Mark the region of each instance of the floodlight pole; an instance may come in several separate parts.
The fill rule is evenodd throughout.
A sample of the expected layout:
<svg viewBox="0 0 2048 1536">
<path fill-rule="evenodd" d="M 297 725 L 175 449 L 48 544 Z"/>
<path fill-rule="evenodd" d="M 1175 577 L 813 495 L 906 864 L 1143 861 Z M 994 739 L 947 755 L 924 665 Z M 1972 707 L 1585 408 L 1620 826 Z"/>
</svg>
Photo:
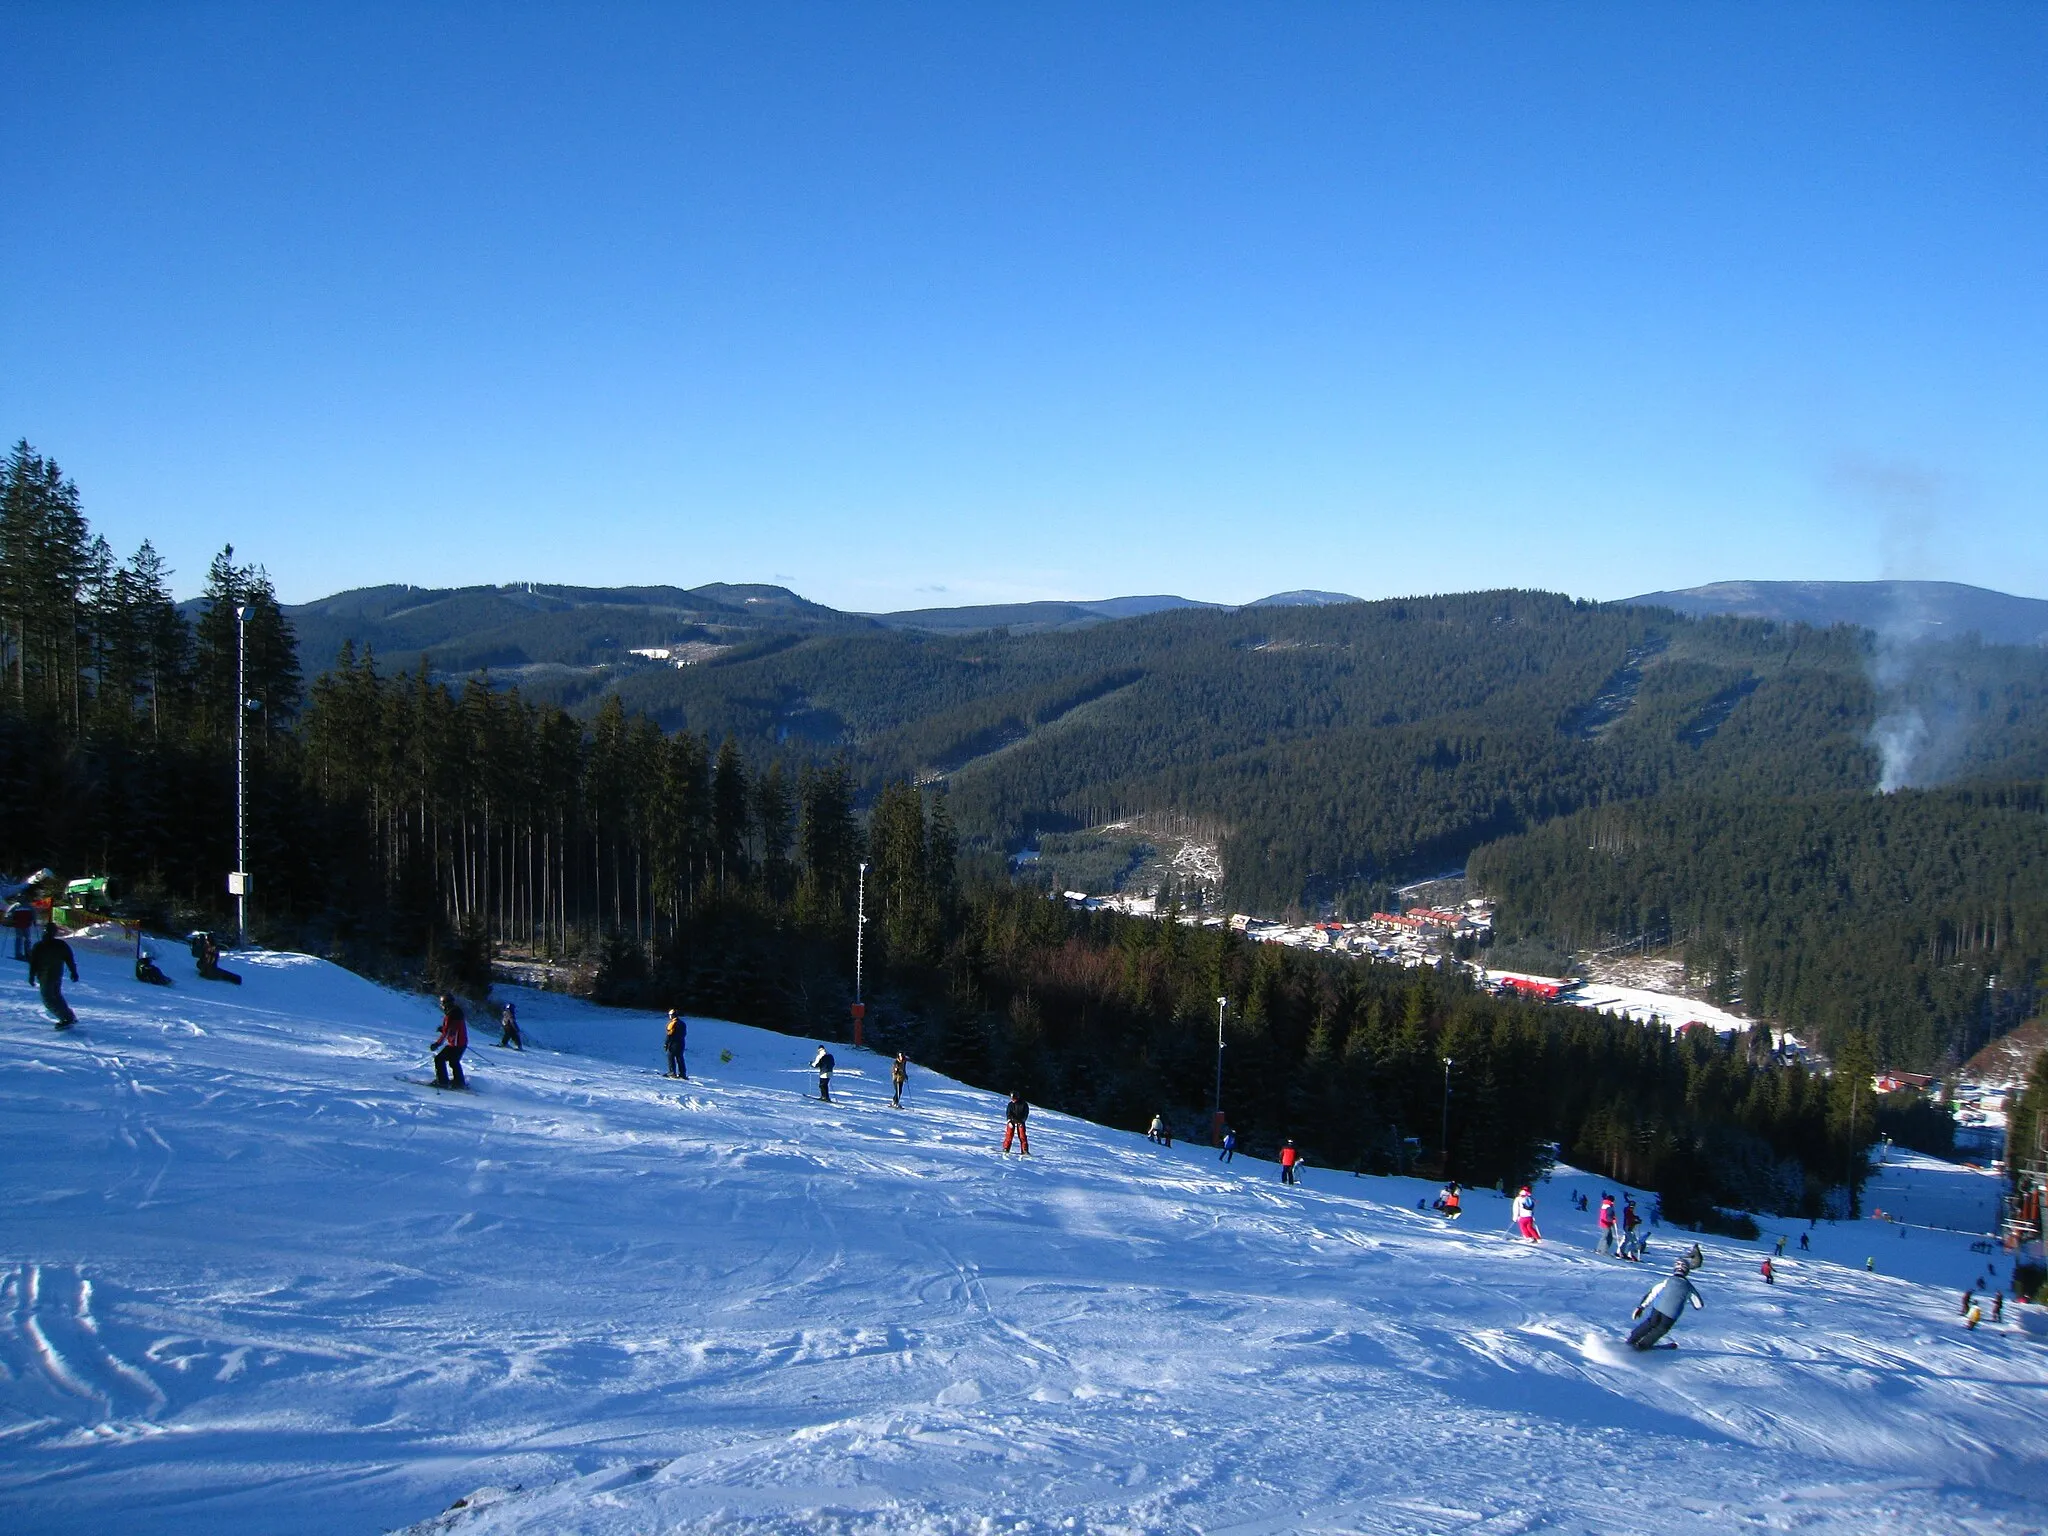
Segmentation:
<svg viewBox="0 0 2048 1536">
<path fill-rule="evenodd" d="M 1224 1126 L 1224 1117 L 1221 1102 L 1221 1096 L 1224 1043 L 1224 1024 L 1228 998 L 1220 995 L 1216 1000 L 1218 1008 L 1218 1027 L 1215 1084 L 1214 1117 L 1212 1135 L 1214 1141 L 1220 1144 Z"/>
<path fill-rule="evenodd" d="M 246 624 L 248 609 L 246 604 L 238 604 L 235 611 L 237 626 L 236 797 L 237 844 L 234 880 L 232 884 L 237 903 L 237 924 L 238 940 L 247 939 L 246 905 L 248 884 L 246 850 L 246 722 L 248 711 L 246 680 Z"/>
<path fill-rule="evenodd" d="M 853 1028 L 853 1043 L 857 1048 L 863 1045 L 864 1006 L 863 989 L 864 938 L 866 922 L 864 907 L 864 889 L 868 862 L 861 862 L 858 866 L 857 892 L 855 1000 L 852 1006 Z"/>
<path fill-rule="evenodd" d="M 1450 1092 L 1450 1075 L 1454 1062 L 1454 1058 L 1444 1057 L 1443 1062 L 1445 1071 L 1441 1139 L 1445 1178 L 1449 1177 L 1448 1110 Z"/>
</svg>

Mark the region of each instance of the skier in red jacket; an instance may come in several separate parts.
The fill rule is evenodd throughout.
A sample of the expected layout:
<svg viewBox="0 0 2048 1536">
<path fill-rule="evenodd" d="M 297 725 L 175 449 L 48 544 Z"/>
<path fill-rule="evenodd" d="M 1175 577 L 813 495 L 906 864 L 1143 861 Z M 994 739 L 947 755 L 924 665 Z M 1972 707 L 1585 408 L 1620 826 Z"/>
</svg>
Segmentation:
<svg viewBox="0 0 2048 1536">
<path fill-rule="evenodd" d="M 1291 1185 L 1296 1183 L 1295 1171 L 1299 1158 L 1299 1153 L 1292 1141 L 1286 1140 L 1279 1153 L 1282 1182 Z"/>
<path fill-rule="evenodd" d="M 439 1000 L 442 1010 L 442 1023 L 435 1042 L 436 1087 L 466 1088 L 461 1059 L 467 1048 L 466 1018 L 461 1008 L 451 995 L 443 994 Z"/>
</svg>

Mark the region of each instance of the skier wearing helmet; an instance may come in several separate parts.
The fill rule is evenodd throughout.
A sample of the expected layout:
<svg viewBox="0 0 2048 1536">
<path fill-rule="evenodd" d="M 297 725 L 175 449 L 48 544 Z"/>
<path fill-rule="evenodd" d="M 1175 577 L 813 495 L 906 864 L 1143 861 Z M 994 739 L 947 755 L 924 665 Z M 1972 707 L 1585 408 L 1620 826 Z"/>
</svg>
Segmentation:
<svg viewBox="0 0 2048 1536">
<path fill-rule="evenodd" d="M 1533 1217 L 1535 1203 L 1530 1185 L 1524 1184 L 1514 1198 L 1512 1215 L 1515 1227 L 1521 1236 L 1532 1242 L 1540 1242 L 1541 1238 Z"/>
<path fill-rule="evenodd" d="M 465 1013 L 452 995 L 444 994 L 439 998 L 442 1015 L 441 1027 L 434 1043 L 434 1061 L 437 1087 L 463 1089 L 467 1086 L 461 1062 L 468 1043 Z"/>
<path fill-rule="evenodd" d="M 1681 1257 L 1675 1264 L 1671 1275 L 1652 1288 L 1633 1311 L 1632 1317 L 1639 1320 L 1627 1339 L 1633 1349 L 1646 1350 L 1654 1347 L 1674 1325 L 1687 1302 L 1695 1309 L 1703 1309 L 1703 1301 L 1688 1277 L 1692 1266 Z"/>
</svg>

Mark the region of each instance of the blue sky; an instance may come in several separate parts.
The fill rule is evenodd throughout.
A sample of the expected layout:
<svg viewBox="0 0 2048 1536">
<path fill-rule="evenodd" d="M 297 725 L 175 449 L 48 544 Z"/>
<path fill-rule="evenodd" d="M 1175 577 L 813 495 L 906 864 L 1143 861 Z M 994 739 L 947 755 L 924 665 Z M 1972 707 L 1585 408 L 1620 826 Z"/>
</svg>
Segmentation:
<svg viewBox="0 0 2048 1536">
<path fill-rule="evenodd" d="M 1379 595 L 1522 584 L 1605 598 L 1726 578 L 1938 577 L 2048 596 L 2048 7 L 1981 5 L 792 6 L 8 4 L 0 8 L 0 430 L 58 458 L 117 547 L 153 538 L 189 593 L 222 542 L 267 565 L 288 602 L 379 581 L 776 582 L 849 609 L 1162 591 L 1231 602 L 1303 585 Z"/>
</svg>

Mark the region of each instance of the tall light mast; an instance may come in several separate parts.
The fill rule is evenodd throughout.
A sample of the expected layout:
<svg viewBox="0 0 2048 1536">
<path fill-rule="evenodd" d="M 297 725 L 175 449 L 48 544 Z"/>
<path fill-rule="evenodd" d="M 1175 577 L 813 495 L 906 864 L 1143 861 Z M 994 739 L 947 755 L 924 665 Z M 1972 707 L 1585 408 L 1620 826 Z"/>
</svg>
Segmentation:
<svg viewBox="0 0 2048 1536">
<path fill-rule="evenodd" d="M 235 611 L 237 630 L 236 760 L 236 852 L 235 867 L 229 878 L 229 890 L 236 897 L 238 939 L 245 940 L 247 933 L 246 903 L 249 885 L 246 852 L 246 722 L 248 711 L 248 699 L 246 685 L 246 625 L 248 610 L 247 604 L 237 604 Z"/>
<path fill-rule="evenodd" d="M 868 862 L 861 862 L 858 866 L 857 894 L 855 999 L 852 1006 L 853 1028 L 853 1043 L 857 1048 L 863 1045 L 863 1029 L 865 1008 L 862 988 L 863 983 L 864 935 L 867 921 L 864 910 L 864 888 Z"/>
</svg>

